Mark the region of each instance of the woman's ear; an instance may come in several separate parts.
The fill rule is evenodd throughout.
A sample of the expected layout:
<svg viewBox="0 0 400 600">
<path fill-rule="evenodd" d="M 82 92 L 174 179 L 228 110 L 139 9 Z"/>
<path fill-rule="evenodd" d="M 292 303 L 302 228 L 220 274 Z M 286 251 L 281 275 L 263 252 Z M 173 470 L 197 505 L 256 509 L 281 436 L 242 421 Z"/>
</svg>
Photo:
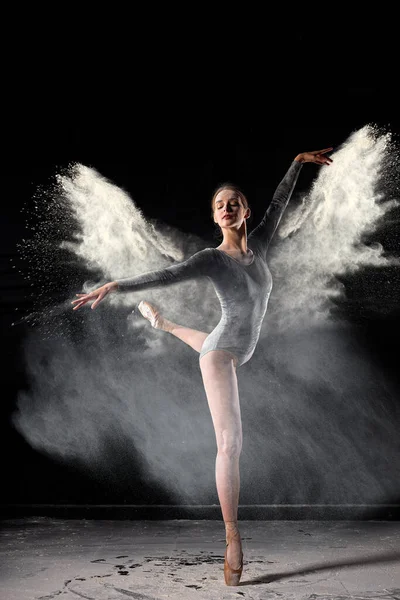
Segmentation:
<svg viewBox="0 0 400 600">
<path fill-rule="evenodd" d="M 251 213 L 251 209 L 249 208 L 248 207 L 245 214 L 245 218 L 248 219 L 250 217 Z"/>
</svg>

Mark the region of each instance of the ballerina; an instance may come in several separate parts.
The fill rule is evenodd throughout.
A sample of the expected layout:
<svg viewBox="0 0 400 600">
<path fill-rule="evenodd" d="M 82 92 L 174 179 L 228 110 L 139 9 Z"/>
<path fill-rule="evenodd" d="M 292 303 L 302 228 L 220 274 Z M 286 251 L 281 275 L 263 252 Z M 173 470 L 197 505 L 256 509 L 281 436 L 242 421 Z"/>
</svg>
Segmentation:
<svg viewBox="0 0 400 600">
<path fill-rule="evenodd" d="M 211 281 L 221 305 L 221 319 L 210 334 L 174 323 L 162 315 L 155 306 L 142 300 L 137 307 L 154 328 L 171 333 L 199 353 L 199 365 L 216 436 L 217 449 L 216 464 L 216 485 L 226 532 L 226 545 L 224 567 L 225 584 L 230 586 L 239 584 L 243 568 L 243 554 L 238 522 L 238 513 L 240 482 L 239 462 L 242 446 L 242 428 L 236 368 L 247 362 L 254 353 L 272 289 L 272 278 L 267 262 L 268 248 L 290 199 L 303 164 L 307 162 L 328 166 L 333 160 L 325 155 L 334 148 L 330 147 L 322 150 L 300 153 L 293 160 L 286 174 L 278 186 L 261 222 L 248 236 L 246 221 L 251 213 L 246 197 L 236 186 L 228 184 L 219 187 L 213 195 L 211 203 L 212 218 L 222 231 L 223 241 L 217 248 L 205 248 L 182 262 L 163 269 L 107 283 L 89 293 L 75 294 L 78 298 L 72 301 L 74 311 L 91 301 L 92 310 L 111 292 L 137 291 L 199 277 L 208 277 Z"/>
</svg>

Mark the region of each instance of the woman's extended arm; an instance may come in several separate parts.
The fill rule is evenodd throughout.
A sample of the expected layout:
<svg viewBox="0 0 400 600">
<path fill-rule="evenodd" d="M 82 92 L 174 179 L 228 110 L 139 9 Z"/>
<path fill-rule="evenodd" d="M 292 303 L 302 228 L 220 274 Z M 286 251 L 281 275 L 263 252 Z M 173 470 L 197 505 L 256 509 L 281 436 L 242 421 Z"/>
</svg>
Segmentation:
<svg viewBox="0 0 400 600">
<path fill-rule="evenodd" d="M 333 160 L 323 155 L 327 152 L 331 151 L 332 147 L 320 151 L 306 152 L 297 155 L 293 161 L 284 177 L 278 186 L 262 220 L 259 224 L 249 235 L 249 240 L 256 239 L 260 241 L 264 251 L 267 250 L 290 199 L 301 169 L 304 162 L 313 162 L 317 164 L 330 164 Z"/>
<path fill-rule="evenodd" d="M 89 301 L 94 300 L 91 306 L 92 310 L 102 301 L 107 294 L 113 291 L 138 291 L 160 285 L 169 285 L 187 279 L 191 279 L 207 275 L 210 256 L 210 249 L 207 248 L 196 253 L 183 262 L 159 270 L 147 272 L 133 277 L 121 279 L 108 283 L 87 294 L 76 294 L 78 298 L 70 303 L 77 305 L 72 310 L 76 310 Z"/>
</svg>

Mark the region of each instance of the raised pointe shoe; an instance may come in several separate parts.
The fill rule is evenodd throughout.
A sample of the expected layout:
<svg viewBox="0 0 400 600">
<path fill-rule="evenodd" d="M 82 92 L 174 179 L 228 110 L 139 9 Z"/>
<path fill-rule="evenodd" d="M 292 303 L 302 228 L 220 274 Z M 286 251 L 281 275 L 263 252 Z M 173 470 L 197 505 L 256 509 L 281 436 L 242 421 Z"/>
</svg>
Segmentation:
<svg viewBox="0 0 400 600">
<path fill-rule="evenodd" d="M 224 563 L 224 574 L 225 582 L 227 586 L 235 586 L 239 585 L 240 579 L 242 574 L 243 566 L 243 553 L 241 550 L 240 568 L 236 569 L 232 569 L 229 565 L 227 559 L 227 549 L 230 542 L 226 542 L 225 558 Z M 240 540 L 240 533 L 234 533 L 231 537 L 235 537 L 239 536 Z"/>
<path fill-rule="evenodd" d="M 141 313 L 146 319 L 150 321 L 152 327 L 156 328 L 160 328 L 160 316 L 158 312 L 152 305 L 145 301 L 141 301 L 138 306 L 138 308 Z"/>
</svg>

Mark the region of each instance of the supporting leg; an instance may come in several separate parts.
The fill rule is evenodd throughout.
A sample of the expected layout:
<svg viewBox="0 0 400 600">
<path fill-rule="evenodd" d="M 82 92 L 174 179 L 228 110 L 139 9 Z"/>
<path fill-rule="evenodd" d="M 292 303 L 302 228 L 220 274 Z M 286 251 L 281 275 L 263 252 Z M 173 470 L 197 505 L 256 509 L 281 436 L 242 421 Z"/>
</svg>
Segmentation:
<svg viewBox="0 0 400 600">
<path fill-rule="evenodd" d="M 232 568 L 239 568 L 240 564 L 241 541 L 238 526 L 238 510 L 240 486 L 239 460 L 242 447 L 242 427 L 236 371 L 232 355 L 221 350 L 215 350 L 207 353 L 200 360 L 200 366 L 204 385 L 216 436 L 217 447 L 216 468 L 216 480 L 217 490 L 226 529 L 226 536 L 229 541 L 227 560 Z"/>
</svg>

